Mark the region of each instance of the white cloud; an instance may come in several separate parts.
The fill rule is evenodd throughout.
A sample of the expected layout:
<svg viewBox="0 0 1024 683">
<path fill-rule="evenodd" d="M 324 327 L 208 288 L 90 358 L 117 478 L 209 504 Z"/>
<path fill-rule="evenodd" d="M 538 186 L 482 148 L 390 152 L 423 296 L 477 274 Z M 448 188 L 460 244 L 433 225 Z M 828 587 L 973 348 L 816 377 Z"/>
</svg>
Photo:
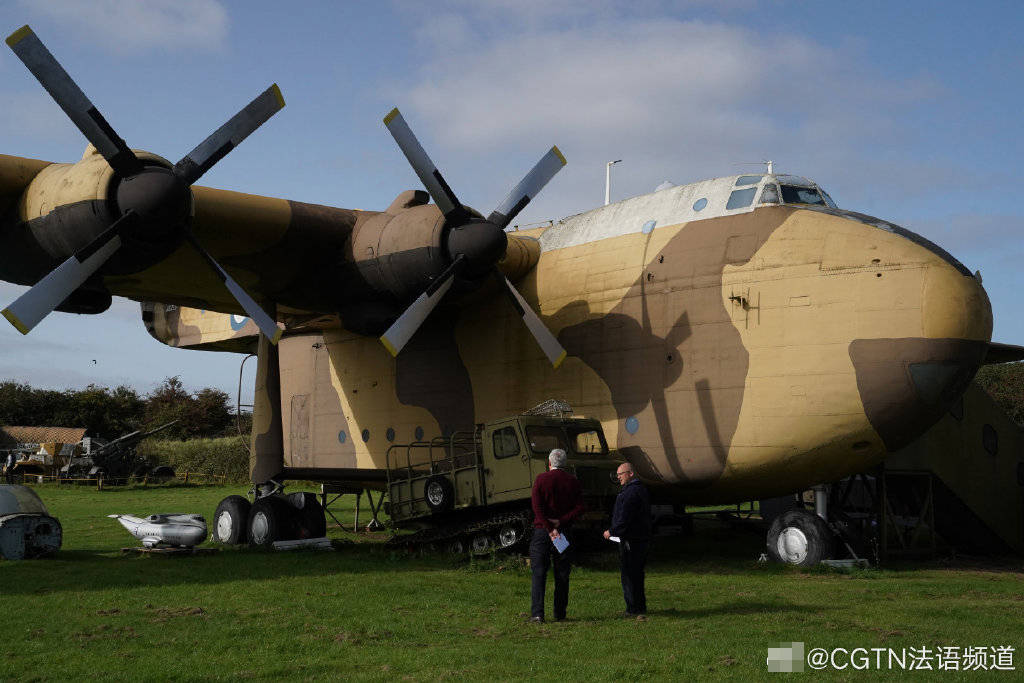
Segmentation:
<svg viewBox="0 0 1024 683">
<path fill-rule="evenodd" d="M 218 0 L 96 0 L 89 2 L 78 0 L 20 0 L 25 10 L 46 16 L 60 24 L 74 26 L 78 35 L 88 36 L 89 40 L 115 53 L 123 54 L 146 50 L 163 49 L 173 51 L 184 49 L 218 49 L 226 39 L 228 28 L 227 11 Z"/>
<path fill-rule="evenodd" d="M 7 138 L 17 139 L 28 138 L 39 140 L 70 142 L 82 139 L 81 135 L 60 108 L 45 92 L 34 93 L 0 92 L 0 98 L 5 103 L 0 109 L 0 128 Z"/>
<path fill-rule="evenodd" d="M 743 163 L 773 158 L 779 169 L 816 177 L 828 186 L 858 180 L 857 163 L 872 161 L 863 148 L 890 143 L 894 149 L 905 148 L 903 113 L 936 97 L 939 88 L 926 79 L 907 79 L 862 72 L 854 48 L 826 46 L 802 35 L 761 32 L 722 22 L 619 16 L 582 19 L 570 14 L 534 22 L 511 21 L 502 35 L 489 27 L 507 14 L 499 0 L 483 12 L 435 14 L 422 23 L 423 64 L 407 88 L 389 94 L 410 109 L 408 119 L 429 150 L 436 144 L 438 162 L 460 194 L 460 169 L 468 169 L 471 183 L 482 177 L 475 192 L 496 199 L 552 143 L 560 145 L 570 163 L 557 180 L 556 196 L 541 196 L 529 217 L 549 217 L 591 208 L 603 193 L 604 161 L 623 157 L 612 192 L 617 198 L 651 191 L 662 179 L 685 182 L 751 169 Z M 487 162 L 487 173 L 473 172 L 472 164 Z M 898 175 L 898 162 L 886 168 Z"/>
</svg>

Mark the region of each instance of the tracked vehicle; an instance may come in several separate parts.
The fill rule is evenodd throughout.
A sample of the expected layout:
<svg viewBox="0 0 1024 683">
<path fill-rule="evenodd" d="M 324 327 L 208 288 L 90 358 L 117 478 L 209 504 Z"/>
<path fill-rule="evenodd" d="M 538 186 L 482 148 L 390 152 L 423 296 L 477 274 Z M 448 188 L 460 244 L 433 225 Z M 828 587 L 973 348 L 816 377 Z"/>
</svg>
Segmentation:
<svg viewBox="0 0 1024 683">
<path fill-rule="evenodd" d="M 582 482 L 588 511 L 576 527 L 597 530 L 607 519 L 617 489 L 609 476 L 623 460 L 610 452 L 598 420 L 566 416 L 563 412 L 546 410 L 539 414 L 525 414 L 477 425 L 473 432 L 456 432 L 447 437 L 390 446 L 386 456 L 387 498 L 384 507 L 396 528 L 414 530 L 413 534 L 396 536 L 392 543 L 415 545 L 427 544 L 458 553 L 466 550 L 480 554 L 499 548 L 511 548 L 522 544 L 532 526 L 531 491 L 535 477 L 547 469 L 549 451 L 561 447 L 568 454 L 568 466 Z"/>
</svg>

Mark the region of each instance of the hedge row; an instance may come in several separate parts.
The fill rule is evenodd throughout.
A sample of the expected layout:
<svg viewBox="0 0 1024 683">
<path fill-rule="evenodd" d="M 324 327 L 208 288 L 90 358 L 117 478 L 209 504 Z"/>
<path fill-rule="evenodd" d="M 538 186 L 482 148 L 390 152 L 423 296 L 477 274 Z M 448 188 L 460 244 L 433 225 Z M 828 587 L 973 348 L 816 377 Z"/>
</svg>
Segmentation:
<svg viewBox="0 0 1024 683">
<path fill-rule="evenodd" d="M 178 476 L 183 476 L 186 472 L 211 475 L 223 478 L 224 483 L 249 483 L 249 461 L 248 440 L 236 436 L 211 439 L 195 439 L 183 441 L 149 439 L 141 443 L 137 452 L 153 462 L 173 466 Z"/>
</svg>

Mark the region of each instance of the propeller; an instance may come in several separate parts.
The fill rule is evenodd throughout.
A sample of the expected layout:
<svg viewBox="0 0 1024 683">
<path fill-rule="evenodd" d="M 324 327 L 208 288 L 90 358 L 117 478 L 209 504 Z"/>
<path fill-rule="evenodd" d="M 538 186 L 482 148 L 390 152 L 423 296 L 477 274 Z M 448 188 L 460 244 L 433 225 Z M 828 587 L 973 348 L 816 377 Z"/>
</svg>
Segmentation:
<svg viewBox="0 0 1024 683">
<path fill-rule="evenodd" d="M 553 367 L 557 368 L 566 356 L 566 351 L 496 265 L 505 253 L 507 238 L 504 230 L 518 213 L 529 203 L 567 162 L 557 147 L 552 147 L 510 192 L 487 219 L 477 218 L 461 203 L 425 151 L 396 107 L 384 119 L 384 123 L 429 193 L 445 217 L 447 228 L 446 247 L 451 264 L 399 317 L 380 339 L 393 356 L 398 354 L 450 289 L 456 277 L 464 276 L 474 280 L 490 272 L 501 282 L 511 301 Z"/>
<path fill-rule="evenodd" d="M 276 345 L 282 334 L 276 323 L 213 258 L 186 226 L 191 200 L 191 185 L 285 105 L 280 90 L 275 83 L 209 136 L 170 169 L 160 166 L 144 165 L 115 131 L 30 28 L 25 25 L 5 40 L 9 46 L 119 177 L 115 197 L 123 214 L 106 230 L 44 277 L 1 313 L 21 332 L 26 334 L 97 271 L 133 237 L 170 238 L 182 235 L 200 255 L 262 332 Z"/>
</svg>

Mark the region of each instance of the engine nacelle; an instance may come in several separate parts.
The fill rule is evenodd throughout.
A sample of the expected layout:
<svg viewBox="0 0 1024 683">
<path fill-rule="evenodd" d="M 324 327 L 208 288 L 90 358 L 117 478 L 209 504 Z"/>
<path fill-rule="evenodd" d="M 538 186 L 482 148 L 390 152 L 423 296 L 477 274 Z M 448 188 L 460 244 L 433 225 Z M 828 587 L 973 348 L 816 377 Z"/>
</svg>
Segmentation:
<svg viewBox="0 0 1024 683">
<path fill-rule="evenodd" d="M 32 284 L 110 227 L 122 215 L 118 200 L 120 186 L 124 183 L 91 144 L 79 162 L 72 164 L 50 164 L 38 172 L 22 193 L 17 206 L 17 224 L 0 236 L 0 246 L 17 245 L 18 253 L 25 255 L 18 263 L 4 264 L 6 279 L 25 284 Z M 126 274 L 140 271 L 160 261 L 176 249 L 182 238 L 182 229 L 191 209 L 191 197 L 186 195 L 179 203 L 184 207 L 175 218 L 173 227 L 154 230 L 152 218 L 145 215 L 136 229 L 122 232 L 122 248 L 103 266 L 105 274 Z M 150 153 L 136 150 L 136 156 L 148 167 L 171 168 L 169 161 Z"/>
<path fill-rule="evenodd" d="M 373 216 L 355 227 L 351 239 L 353 260 L 361 276 L 374 291 L 389 294 L 401 302 L 413 299 L 425 290 L 431 280 L 441 274 L 449 263 L 444 242 L 445 217 L 435 205 L 428 205 L 429 195 L 422 190 L 410 190 L 399 195 L 385 212 Z"/>
</svg>

